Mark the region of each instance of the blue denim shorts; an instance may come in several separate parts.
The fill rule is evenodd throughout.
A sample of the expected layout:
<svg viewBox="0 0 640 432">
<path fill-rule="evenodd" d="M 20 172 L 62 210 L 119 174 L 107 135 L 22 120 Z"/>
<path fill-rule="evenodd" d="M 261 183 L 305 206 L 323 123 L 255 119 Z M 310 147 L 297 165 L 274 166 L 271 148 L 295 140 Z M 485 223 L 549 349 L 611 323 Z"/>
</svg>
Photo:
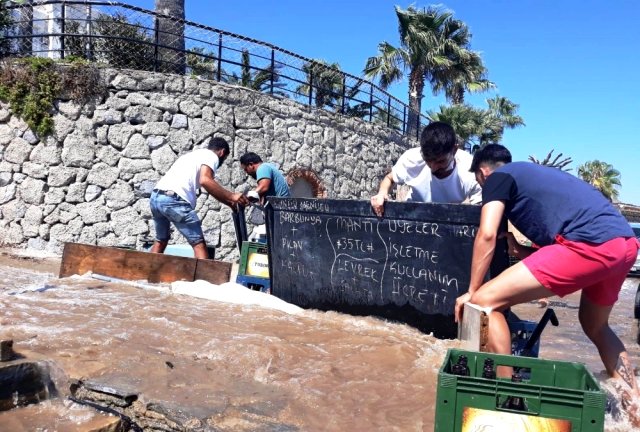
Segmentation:
<svg viewBox="0 0 640 432">
<path fill-rule="evenodd" d="M 170 226 L 172 222 L 178 230 L 186 239 L 191 246 L 204 242 L 204 235 L 202 229 L 201 222 L 196 213 L 189 203 L 177 195 L 170 196 L 154 190 L 151 195 L 150 202 L 151 211 L 155 225 L 156 235 L 156 240 L 163 242 L 170 240 Z"/>
</svg>

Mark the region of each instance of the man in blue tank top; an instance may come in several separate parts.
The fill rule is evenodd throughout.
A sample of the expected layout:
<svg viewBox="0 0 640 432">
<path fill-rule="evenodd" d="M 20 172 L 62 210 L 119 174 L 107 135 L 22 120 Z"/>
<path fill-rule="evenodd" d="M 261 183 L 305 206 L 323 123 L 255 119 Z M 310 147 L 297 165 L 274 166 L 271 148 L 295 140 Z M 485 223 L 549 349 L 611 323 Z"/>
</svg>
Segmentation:
<svg viewBox="0 0 640 432">
<path fill-rule="evenodd" d="M 290 197 L 290 191 L 286 179 L 278 169 L 272 164 L 263 162 L 260 156 L 252 152 L 246 152 L 240 159 L 241 168 L 250 176 L 257 180 L 257 185 L 254 190 L 259 196 L 262 203 L 266 197 L 272 196 L 281 197 Z"/>
<path fill-rule="evenodd" d="M 492 309 L 489 319 L 489 350 L 501 354 L 511 354 L 510 333 L 502 311 L 513 305 L 554 295 L 563 296 L 581 290 L 579 318 L 583 330 L 597 348 L 608 374 L 622 380 L 633 394 L 638 395 L 636 379 L 624 345 L 609 326 L 608 318 L 626 276 L 636 258 L 639 245 L 627 221 L 598 190 L 574 176 L 561 170 L 527 162 L 511 162 L 511 153 L 502 145 L 488 145 L 475 153 L 471 168 L 483 189 L 481 219 L 474 244 L 469 291 L 457 299 L 455 310 L 456 321 L 460 321 L 464 302 L 469 302 Z M 495 250 L 498 231 L 503 218 L 507 218 L 518 230 L 535 244 L 535 249 L 519 245 L 512 235 L 508 235 L 510 253 L 522 260 L 491 280 L 482 284 Z"/>
</svg>

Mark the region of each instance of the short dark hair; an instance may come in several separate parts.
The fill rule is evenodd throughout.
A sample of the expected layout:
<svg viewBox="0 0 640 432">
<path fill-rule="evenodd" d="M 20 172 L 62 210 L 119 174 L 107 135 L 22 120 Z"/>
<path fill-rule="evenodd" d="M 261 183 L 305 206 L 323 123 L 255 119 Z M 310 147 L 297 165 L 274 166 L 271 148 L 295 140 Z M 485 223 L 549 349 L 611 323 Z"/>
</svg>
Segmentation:
<svg viewBox="0 0 640 432">
<path fill-rule="evenodd" d="M 512 155 L 506 147 L 498 144 L 489 144 L 477 150 L 474 154 L 473 160 L 469 171 L 473 172 L 477 172 L 481 164 L 486 164 L 492 167 L 494 167 L 499 164 L 506 164 L 512 162 Z"/>
<path fill-rule="evenodd" d="M 422 157 L 427 161 L 436 159 L 452 152 L 457 148 L 457 138 L 454 130 L 448 123 L 438 122 L 433 122 L 426 126 L 421 133 L 420 142 Z"/>
<path fill-rule="evenodd" d="M 248 152 L 246 153 L 240 157 L 240 164 L 245 166 L 250 164 L 257 163 L 261 163 L 262 161 L 261 157 L 257 154 L 253 152 Z"/>
<path fill-rule="evenodd" d="M 228 155 L 230 152 L 230 148 L 228 143 L 224 138 L 218 137 L 213 137 L 215 138 L 211 138 L 207 146 L 207 149 L 212 150 L 224 150 L 225 155 Z"/>
</svg>

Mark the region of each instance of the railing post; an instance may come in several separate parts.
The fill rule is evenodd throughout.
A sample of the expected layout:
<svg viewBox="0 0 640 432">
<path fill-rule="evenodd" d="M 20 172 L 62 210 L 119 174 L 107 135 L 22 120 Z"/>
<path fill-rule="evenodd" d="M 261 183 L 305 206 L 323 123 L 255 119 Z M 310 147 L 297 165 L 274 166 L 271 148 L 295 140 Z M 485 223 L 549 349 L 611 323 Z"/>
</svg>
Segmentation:
<svg viewBox="0 0 640 432">
<path fill-rule="evenodd" d="M 61 7 L 61 31 L 60 54 L 60 58 L 63 59 L 65 58 L 65 48 L 66 20 L 66 4 L 63 0 Z"/>
<path fill-rule="evenodd" d="M 271 50 L 271 65 L 270 86 L 270 94 L 273 95 L 274 91 L 274 85 L 275 65 L 275 52 L 273 48 Z"/>
<path fill-rule="evenodd" d="M 346 93 L 346 76 L 343 72 L 342 77 L 343 77 L 342 84 L 342 99 L 341 114 L 345 114 Z"/>
<path fill-rule="evenodd" d="M 87 58 L 94 61 L 93 40 L 93 26 L 92 9 L 91 5 L 87 4 L 86 8 L 87 12 L 87 18 L 86 31 L 88 39 L 88 44 L 84 47 L 89 50 L 86 54 Z"/>
<path fill-rule="evenodd" d="M 312 103 L 313 91 L 313 64 L 310 65 L 309 78 L 309 89 L 308 100 L 308 104 L 311 108 Z"/>
<path fill-rule="evenodd" d="M 372 122 L 373 120 L 373 84 L 370 84 L 370 99 L 369 114 L 370 118 L 369 121 Z"/>
<path fill-rule="evenodd" d="M 160 23 L 159 22 L 159 18 L 156 16 L 154 19 L 154 28 L 155 26 L 154 33 L 154 72 L 158 72 L 158 68 L 159 42 L 159 27 Z"/>
<path fill-rule="evenodd" d="M 390 127 L 391 109 L 391 97 L 392 96 L 388 95 L 387 115 L 387 127 Z"/>
<path fill-rule="evenodd" d="M 222 63 L 221 59 L 222 55 L 222 33 L 219 33 L 218 50 L 218 58 L 217 77 L 217 81 L 220 82 L 221 81 Z"/>
<path fill-rule="evenodd" d="M 403 135 L 406 134 L 407 130 L 407 109 L 406 105 L 403 105 L 403 114 L 402 131 Z"/>
</svg>

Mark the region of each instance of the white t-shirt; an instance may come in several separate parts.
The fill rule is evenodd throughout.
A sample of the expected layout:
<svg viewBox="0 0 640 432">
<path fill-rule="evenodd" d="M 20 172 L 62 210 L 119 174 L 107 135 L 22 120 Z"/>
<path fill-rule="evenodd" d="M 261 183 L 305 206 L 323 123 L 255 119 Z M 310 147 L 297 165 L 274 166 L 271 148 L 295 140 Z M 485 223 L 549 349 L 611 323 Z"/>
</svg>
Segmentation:
<svg viewBox="0 0 640 432">
<path fill-rule="evenodd" d="M 192 208 L 195 208 L 197 198 L 196 193 L 200 188 L 199 178 L 201 165 L 208 165 L 214 172 L 218 169 L 219 161 L 218 156 L 212 151 L 208 149 L 197 149 L 182 156 L 177 159 L 168 171 L 157 183 L 155 189 L 174 191 L 182 198 L 191 204 Z"/>
<path fill-rule="evenodd" d="M 474 173 L 468 172 L 473 159 L 470 154 L 462 150 L 457 150 L 455 156 L 455 168 L 449 176 L 443 179 L 432 176 L 431 171 L 422 157 L 420 148 L 413 148 L 403 153 L 392 169 L 393 182 L 400 184 L 406 184 L 411 187 L 411 192 L 406 201 L 423 202 L 454 203 L 464 203 L 481 204 L 482 198 L 481 188 L 477 182 Z"/>
</svg>

